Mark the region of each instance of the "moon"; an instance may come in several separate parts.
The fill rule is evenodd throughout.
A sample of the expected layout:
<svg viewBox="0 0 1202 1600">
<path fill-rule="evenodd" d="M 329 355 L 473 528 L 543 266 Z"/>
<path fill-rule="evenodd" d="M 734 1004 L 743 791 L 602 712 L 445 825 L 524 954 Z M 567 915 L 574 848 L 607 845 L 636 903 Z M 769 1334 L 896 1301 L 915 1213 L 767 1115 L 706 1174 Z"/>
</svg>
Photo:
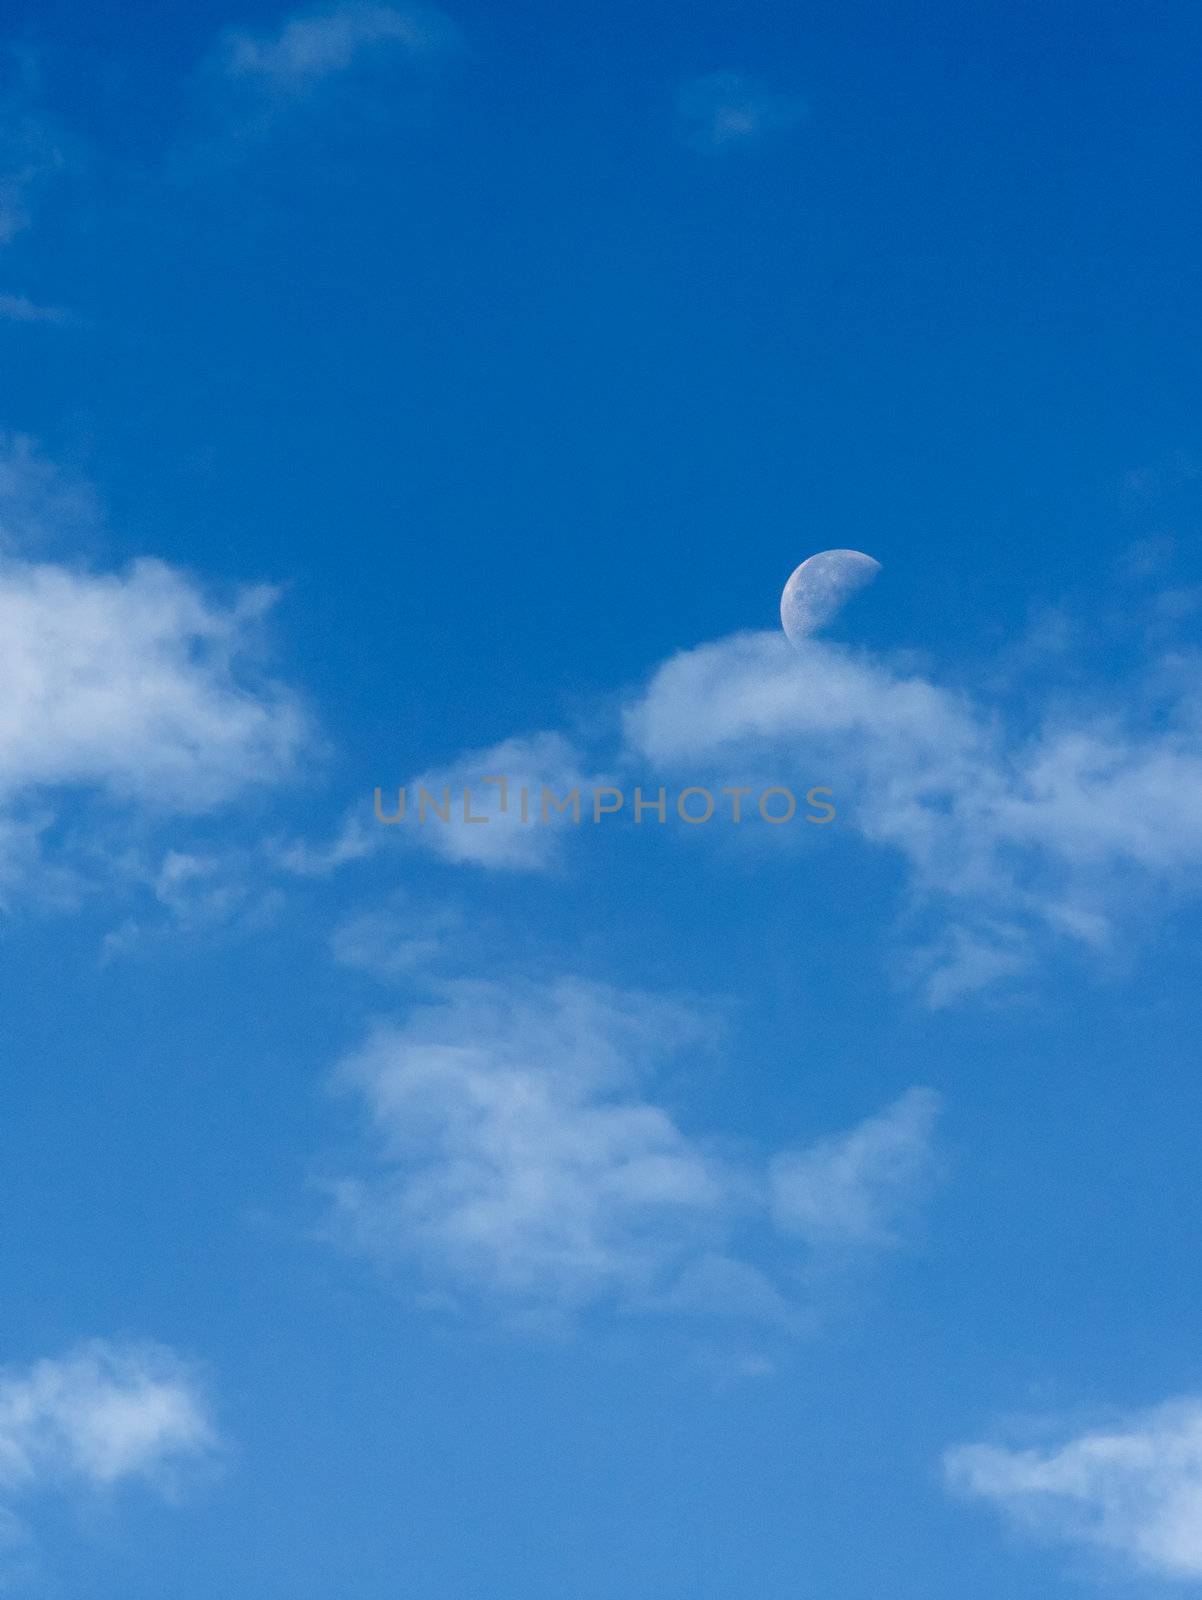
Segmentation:
<svg viewBox="0 0 1202 1600">
<path fill-rule="evenodd" d="M 781 597 L 780 610 L 782 627 L 791 644 L 799 648 L 804 640 L 827 625 L 851 596 L 872 581 L 880 570 L 880 564 L 870 556 L 856 550 L 834 549 L 812 555 L 798 566 L 787 581 Z"/>
</svg>

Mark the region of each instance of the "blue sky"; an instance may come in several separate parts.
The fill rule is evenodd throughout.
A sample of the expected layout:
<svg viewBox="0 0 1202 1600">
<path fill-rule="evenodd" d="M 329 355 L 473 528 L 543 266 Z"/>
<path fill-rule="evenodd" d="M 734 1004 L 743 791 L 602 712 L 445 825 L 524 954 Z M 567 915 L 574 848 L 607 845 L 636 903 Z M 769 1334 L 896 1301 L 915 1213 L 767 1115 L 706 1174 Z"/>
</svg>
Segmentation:
<svg viewBox="0 0 1202 1600">
<path fill-rule="evenodd" d="M 175 5 L 44 0 L 6 10 L 0 70 L 0 905 L 5 1015 L 0 1180 L 0 1593 L 31 1597 L 572 1600 L 881 1600 L 1188 1594 L 1202 1585 L 1197 987 L 1202 879 L 1202 456 L 1194 343 L 1202 17 L 1187 5 L 618 6 Z M 806 556 L 844 547 L 871 553 L 881 574 L 794 650 L 776 621 L 781 585 Z M 582 798 L 582 819 L 523 825 L 485 779 Z M 685 787 L 719 796 L 713 821 L 690 827 L 673 809 Z M 798 816 L 774 827 L 756 804 L 770 786 L 797 794 Z M 419 787 L 453 794 L 453 820 L 417 823 Z M 382 826 L 372 805 L 405 787 L 406 820 Z M 830 791 L 834 820 L 805 822 L 811 787 Z M 593 821 L 594 794 L 618 789 L 622 811 Z M 667 811 L 634 824 L 635 786 Z M 720 792 L 751 790 L 739 825 Z M 462 821 L 465 787 L 490 820 Z"/>
</svg>

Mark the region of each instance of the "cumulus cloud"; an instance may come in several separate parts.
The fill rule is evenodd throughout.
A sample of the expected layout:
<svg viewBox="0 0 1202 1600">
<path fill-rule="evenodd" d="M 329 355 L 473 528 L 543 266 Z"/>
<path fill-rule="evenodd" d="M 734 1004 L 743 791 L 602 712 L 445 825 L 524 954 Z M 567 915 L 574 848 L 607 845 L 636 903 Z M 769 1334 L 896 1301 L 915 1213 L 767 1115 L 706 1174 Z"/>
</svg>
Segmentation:
<svg viewBox="0 0 1202 1600">
<path fill-rule="evenodd" d="M 677 116 L 681 137 L 694 148 L 716 150 L 748 143 L 773 132 L 785 131 L 797 125 L 805 115 L 806 107 L 800 99 L 777 93 L 758 79 L 731 72 L 719 72 L 694 79 L 682 86 L 677 94 Z"/>
<path fill-rule="evenodd" d="M 1105 1550 L 1140 1572 L 1168 1579 L 1202 1580 L 1202 1399 L 1187 1396 L 1130 1418 L 1120 1425 L 1082 1434 L 1052 1448 L 1015 1449 L 980 1443 L 953 1448 L 944 1458 L 949 1487 L 962 1495 L 992 1503 L 1020 1526 L 1047 1538 Z"/>
<path fill-rule="evenodd" d="M 804 1170 L 804 1153 L 770 1177 L 761 1164 L 720 1149 L 717 1141 L 685 1129 L 669 1106 L 654 1098 L 655 1080 L 675 1055 L 700 1049 L 709 1027 L 694 1010 L 663 999 L 567 980 L 549 984 L 454 983 L 402 1023 L 381 1025 L 340 1070 L 339 1083 L 366 1102 L 380 1151 L 377 1169 L 336 1184 L 339 1235 L 387 1262 L 416 1261 L 434 1289 L 498 1300 L 529 1314 L 557 1318 L 597 1304 L 628 1310 L 732 1315 L 788 1323 L 797 1313 L 770 1272 L 735 1248 L 738 1230 L 751 1229 L 796 1266 L 796 1246 L 783 1245 L 772 1229 L 774 1216 L 815 1249 L 831 1243 L 876 1249 L 908 1183 L 922 1168 L 933 1108 L 922 1096 L 850 1136 L 825 1233 L 820 1198 L 814 1194 L 807 1214 L 799 1180 L 788 1195 L 789 1175 Z M 838 1161 L 834 1144 L 811 1153 L 815 1170 Z"/>
<path fill-rule="evenodd" d="M 126 1481 L 139 1480 L 162 1492 L 169 1489 L 180 1468 L 213 1455 L 219 1441 L 196 1375 L 172 1352 L 158 1347 L 94 1341 L 56 1359 L 42 1359 L 23 1369 L 0 1369 L 0 1491 L 10 1498 L 43 1491 L 108 1490 Z"/>
</svg>

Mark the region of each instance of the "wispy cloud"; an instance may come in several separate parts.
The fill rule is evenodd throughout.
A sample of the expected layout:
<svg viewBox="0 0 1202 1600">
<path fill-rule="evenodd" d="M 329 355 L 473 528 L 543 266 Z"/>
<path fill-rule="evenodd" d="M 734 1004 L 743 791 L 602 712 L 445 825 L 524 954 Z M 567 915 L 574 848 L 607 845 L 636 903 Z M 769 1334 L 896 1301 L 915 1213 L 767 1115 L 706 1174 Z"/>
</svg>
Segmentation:
<svg viewBox="0 0 1202 1600">
<path fill-rule="evenodd" d="M 777 1155 L 770 1167 L 773 1213 L 779 1229 L 816 1247 L 891 1247 L 901 1242 L 918 1206 L 928 1197 L 936 1177 L 933 1137 L 940 1110 L 940 1098 L 931 1090 L 914 1088 L 877 1116 L 870 1117 L 850 1132 L 823 1139 L 807 1150 Z"/>
<path fill-rule="evenodd" d="M 719 72 L 694 79 L 682 86 L 677 93 L 677 120 L 681 138 L 694 148 L 713 151 L 748 144 L 769 134 L 786 131 L 796 126 L 806 115 L 806 105 L 799 98 L 778 93 L 758 79 L 733 72 Z"/>
<path fill-rule="evenodd" d="M 137 910 L 105 935 L 100 950 L 101 966 L 125 956 L 152 951 L 164 941 L 183 938 L 192 943 L 210 937 L 262 932 L 281 912 L 285 896 L 263 865 L 261 854 L 232 848 L 184 849 L 160 847 L 150 858 L 130 847 L 109 865 L 113 885 L 134 896 Z"/>
<path fill-rule="evenodd" d="M 86 481 L 63 470 L 40 450 L 36 441 L 28 435 L 0 428 L 0 554 L 29 554 L 50 545 L 89 539 L 100 518 L 95 496 Z"/>
<path fill-rule="evenodd" d="M 223 38 L 223 67 L 230 78 L 256 83 L 270 93 L 285 96 L 305 95 L 323 81 L 349 71 L 373 54 L 395 50 L 415 54 L 443 47 L 453 35 L 447 18 L 435 11 L 367 3 L 345 3 L 311 9 L 289 17 L 272 33 L 254 33 L 244 30 L 230 30 Z"/>
<path fill-rule="evenodd" d="M 585 771 L 583 755 L 569 738 L 551 731 L 512 737 L 486 749 L 464 752 L 446 765 L 402 778 L 399 783 L 382 782 L 368 802 L 348 813 L 332 836 L 323 841 L 292 839 L 273 844 L 272 853 L 284 871 L 300 877 L 322 878 L 388 848 L 412 845 L 454 864 L 515 872 L 546 872 L 563 861 L 567 834 L 578 820 L 573 793 L 586 810 L 593 790 L 610 780 Z"/>
<path fill-rule="evenodd" d="M 60 308 L 39 304 L 22 295 L 0 292 L 0 319 L 20 323 L 65 326 L 72 320 L 69 312 Z"/>
<path fill-rule="evenodd" d="M 8 243 L 31 224 L 34 199 L 47 182 L 66 165 L 62 138 L 37 107 L 35 63 L 28 54 L 10 49 L 0 52 L 0 246 Z"/>
<path fill-rule="evenodd" d="M 338 964 L 364 972 L 385 982 L 412 977 L 430 977 L 435 970 L 444 966 L 454 946 L 460 953 L 466 930 L 464 919 L 455 907 L 445 906 L 422 909 L 403 901 L 384 908 L 354 915 L 338 925 L 331 939 L 331 953 Z"/>
<path fill-rule="evenodd" d="M 1135 1570 L 1167 1579 L 1202 1580 L 1202 1399 L 1188 1396 L 1131 1417 L 1117 1425 L 1082 1433 L 1052 1448 L 1013 1449 L 991 1444 L 969 1444 L 949 1451 L 944 1461 L 949 1486 L 960 1494 L 991 1503 L 1025 1529 L 1049 1539 L 1106 1550 Z"/>
<path fill-rule="evenodd" d="M 654 1082 L 674 1055 L 700 1049 L 713 1022 L 692 1008 L 658 997 L 564 980 L 551 984 L 464 982 L 444 984 L 439 1002 L 417 1008 L 403 1023 L 381 1025 L 338 1073 L 341 1086 L 364 1099 L 380 1149 L 376 1170 L 335 1184 L 339 1237 L 389 1263 L 416 1262 L 433 1290 L 501 1303 L 512 1315 L 551 1321 L 596 1306 L 659 1313 L 721 1315 L 791 1325 L 800 1316 L 787 1281 L 797 1265 L 797 1246 L 875 1251 L 887 1243 L 926 1173 L 935 1102 L 921 1092 L 838 1141 L 779 1157 L 772 1169 L 724 1149 L 717 1140 L 686 1131 L 670 1107 L 653 1098 Z M 783 1254 L 788 1268 L 778 1284 L 771 1264 L 735 1248 L 736 1233 L 749 1229 L 760 1236 L 759 1256 Z M 837 1170 L 839 1181 L 825 1200 L 805 1182 Z"/>
<path fill-rule="evenodd" d="M 430 63 L 442 58 L 458 38 L 451 20 L 436 9 L 371 3 L 367 0 L 349 0 L 295 12 L 270 30 L 231 28 L 222 34 L 207 74 L 210 87 L 215 91 L 221 120 L 235 134 L 262 132 L 272 127 L 284 114 L 315 103 L 333 93 L 339 85 L 361 84 L 393 70 L 399 63 Z"/>
<path fill-rule="evenodd" d="M 68 166 L 64 138 L 38 107 L 36 62 L 28 52 L 0 48 L 0 247 L 8 246 L 32 224 L 36 202 L 50 181 Z M 72 319 L 63 309 L 39 303 L 20 293 L 0 292 L 0 320 L 31 325 L 64 325 Z"/>
<path fill-rule="evenodd" d="M 379 832 L 372 827 L 369 809 L 365 804 L 358 809 L 348 813 L 332 837 L 319 841 L 295 838 L 272 841 L 266 848 L 268 854 L 284 872 L 302 878 L 318 879 L 328 877 L 347 865 L 364 860 L 375 852 L 381 842 Z"/>
</svg>

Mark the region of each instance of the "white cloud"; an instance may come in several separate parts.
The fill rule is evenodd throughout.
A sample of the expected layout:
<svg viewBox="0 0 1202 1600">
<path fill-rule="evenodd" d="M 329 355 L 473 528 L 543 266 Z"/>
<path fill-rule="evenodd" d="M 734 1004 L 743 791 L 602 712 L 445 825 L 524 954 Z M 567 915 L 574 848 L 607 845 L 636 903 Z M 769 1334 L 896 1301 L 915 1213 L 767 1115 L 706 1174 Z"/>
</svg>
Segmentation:
<svg viewBox="0 0 1202 1600">
<path fill-rule="evenodd" d="M 25 1369 L 0 1369 L 0 1490 L 11 1497 L 51 1489 L 109 1489 L 126 1480 L 140 1480 L 160 1490 L 170 1488 L 176 1470 L 211 1455 L 219 1442 L 196 1376 L 171 1352 L 157 1347 L 95 1341 L 59 1359 L 41 1359 Z"/>
<path fill-rule="evenodd" d="M 808 1150 L 779 1154 L 771 1164 L 772 1209 L 778 1226 L 785 1233 L 799 1236 L 813 1246 L 890 1246 L 898 1243 L 917 1206 L 927 1197 L 935 1179 L 933 1134 L 940 1107 L 939 1097 L 928 1089 L 912 1088 L 888 1108 L 846 1133 L 821 1140 Z"/>
<path fill-rule="evenodd" d="M 245 891 L 248 904 L 259 899 L 227 840 L 200 845 L 179 831 L 179 817 L 197 818 L 281 781 L 316 741 L 299 697 L 265 670 L 265 620 L 276 595 L 261 585 L 218 597 L 189 574 L 145 558 L 115 573 L 30 557 L 29 551 L 81 532 L 92 535 L 100 521 L 89 488 L 56 470 L 25 436 L 0 434 L 0 803 L 0 906 L 20 894 L 47 908 L 67 907 L 101 882 L 143 886 L 178 926 L 213 925 Z M 169 817 L 176 823 L 170 850 L 152 835 Z M 141 933 L 136 918 L 116 938 Z"/>
<path fill-rule="evenodd" d="M 273 100 L 300 99 L 322 83 L 347 73 L 369 59 L 397 52 L 407 55 L 425 54 L 446 44 L 451 36 L 450 24 L 439 12 L 352 1 L 295 13 L 270 34 L 231 29 L 223 38 L 222 67 L 227 77 Z"/>
<path fill-rule="evenodd" d="M 984 1444 L 967 1445 L 949 1451 L 944 1461 L 949 1485 L 963 1495 L 993 1503 L 1023 1527 L 1055 1540 L 1096 1547 L 1113 1553 L 1141 1572 L 1171 1579 L 1202 1580 L 1202 1399 L 1187 1397 L 1134 1416 L 1121 1425 L 1082 1434 L 1052 1449 L 1014 1449 Z"/>
<path fill-rule="evenodd" d="M 870 1252 L 887 1243 L 921 1185 L 933 1106 L 920 1094 L 809 1157 L 815 1171 L 843 1164 L 825 1218 L 821 1195 L 812 1195 L 807 1212 L 798 1188 L 807 1156 L 782 1157 L 772 1180 L 763 1165 L 688 1130 L 652 1095 L 656 1076 L 682 1049 L 698 1050 L 713 1027 L 691 1009 L 644 995 L 564 980 L 553 984 L 456 983 L 445 986 L 439 1003 L 418 1008 L 404 1023 L 381 1026 L 341 1068 L 339 1083 L 364 1098 L 380 1150 L 375 1169 L 335 1184 L 339 1237 L 389 1263 L 417 1261 L 433 1288 L 498 1300 L 527 1315 L 555 1318 L 600 1304 L 623 1310 L 733 1316 L 782 1324 L 798 1319 L 787 1285 L 798 1264 L 798 1248 L 774 1230 L 772 1188 L 777 1216 L 812 1249 L 853 1246 Z M 784 1276 L 783 1290 L 758 1258 L 771 1255 Z M 756 1260 L 735 1244 L 745 1236 L 756 1241 Z"/>
<path fill-rule="evenodd" d="M 715 1161 L 686 1138 L 667 1112 L 641 1098 L 637 1084 L 648 1055 L 678 1047 L 694 1030 L 685 1014 L 649 999 L 564 983 L 547 992 L 510 993 L 489 985 L 457 986 L 446 1004 L 418 1011 L 406 1025 L 380 1029 L 343 1070 L 343 1079 L 364 1094 L 394 1170 L 390 1177 L 343 1187 L 340 1198 L 361 1237 L 376 1245 L 415 1254 L 455 1283 L 567 1309 L 615 1294 L 623 1299 L 648 1293 L 682 1255 L 708 1242 L 724 1211 L 724 1181 Z"/>
<path fill-rule="evenodd" d="M 805 115 L 806 107 L 800 99 L 775 92 L 759 80 L 733 72 L 719 72 L 692 80 L 678 91 L 677 112 L 682 138 L 696 148 L 714 150 L 753 141 L 771 132 L 786 131 L 799 123 Z"/>
<path fill-rule="evenodd" d="M 0 558 L 0 677 L 6 688 L 0 707 L 0 805 L 30 791 L 80 786 L 160 812 L 202 812 L 251 787 L 280 779 L 305 740 L 305 720 L 293 695 L 255 671 L 256 630 L 274 595 L 264 588 L 246 590 L 228 607 L 210 598 L 188 577 L 157 561 L 139 560 L 120 574 L 93 574 L 57 565 Z"/>
</svg>

